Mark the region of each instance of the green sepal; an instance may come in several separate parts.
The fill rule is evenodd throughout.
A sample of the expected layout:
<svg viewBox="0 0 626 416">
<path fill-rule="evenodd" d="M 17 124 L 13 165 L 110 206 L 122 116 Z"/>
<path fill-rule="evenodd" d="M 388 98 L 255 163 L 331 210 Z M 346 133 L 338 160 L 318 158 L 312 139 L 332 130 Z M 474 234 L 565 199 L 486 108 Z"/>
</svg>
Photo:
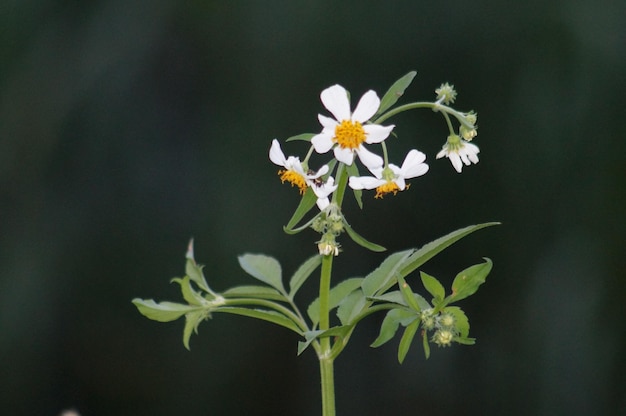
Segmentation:
<svg viewBox="0 0 626 416">
<path fill-rule="evenodd" d="M 188 248 L 186 254 L 186 260 L 185 272 L 188 277 L 197 284 L 199 288 L 203 289 L 207 293 L 211 294 L 213 293 L 209 287 L 202 270 L 204 266 L 197 264 L 194 258 L 194 254 L 193 239 L 191 239 L 188 244 Z"/>
<path fill-rule="evenodd" d="M 396 277 L 401 270 L 406 267 L 406 263 L 414 251 L 413 249 L 394 253 L 389 256 L 382 262 L 380 266 L 366 276 L 363 281 L 362 288 L 365 295 L 369 297 L 376 296 L 384 292 L 396 283 Z"/>
<path fill-rule="evenodd" d="M 341 282 L 331 289 L 329 293 L 329 310 L 331 310 L 339 305 L 343 299 L 347 297 L 352 292 L 361 286 L 362 278 L 350 278 Z M 313 324 L 315 327 L 319 321 L 320 307 L 320 302 L 318 297 L 308 306 L 307 313 Z"/>
<path fill-rule="evenodd" d="M 181 290 L 183 297 L 189 304 L 199 306 L 206 305 L 207 301 L 202 295 L 194 290 L 190 282 L 191 282 L 189 275 L 182 278 L 174 278 L 170 281 L 180 284 Z"/>
<path fill-rule="evenodd" d="M 420 270 L 420 276 L 423 284 L 426 289 L 433 297 L 433 304 L 437 305 L 444 299 L 445 295 L 445 290 L 442 284 L 434 277 Z"/>
<path fill-rule="evenodd" d="M 370 242 L 361 236 L 352 229 L 344 218 L 343 225 L 344 223 L 344 228 L 353 241 L 363 247 L 375 252 L 382 252 L 386 250 L 386 248 L 377 244 Z"/>
<path fill-rule="evenodd" d="M 459 337 L 455 337 L 453 340 L 458 343 L 464 345 L 474 345 L 475 343 L 475 338 L 471 338 L 465 337 L 466 338 Z"/>
<path fill-rule="evenodd" d="M 457 331 L 460 338 L 467 338 L 469 334 L 470 327 L 468 318 L 461 308 L 454 306 L 450 306 L 443 309 L 442 312 L 447 313 L 453 315 L 455 319 L 455 327 Z"/>
<path fill-rule="evenodd" d="M 198 329 L 200 322 L 209 318 L 210 318 L 210 314 L 208 310 L 198 310 L 185 314 L 185 325 L 183 333 L 183 343 L 186 349 L 190 351 L 190 347 L 189 343 L 192 333 L 198 333 Z"/>
<path fill-rule="evenodd" d="M 282 282 L 282 270 L 279 262 L 275 259 L 266 255 L 250 254 L 245 254 L 238 257 L 239 263 L 244 271 L 253 277 L 273 287 L 281 293 L 286 293 Z"/>
<path fill-rule="evenodd" d="M 157 303 L 152 299 L 145 300 L 136 298 L 131 301 L 137 308 L 140 313 L 149 319 L 161 322 L 169 322 L 177 319 L 187 313 L 201 309 L 197 306 L 193 306 L 166 301 Z"/>
<path fill-rule="evenodd" d="M 302 336 L 302 332 L 295 322 L 278 312 L 269 310 L 245 308 L 239 307 L 220 307 L 219 309 L 215 309 L 214 312 L 221 312 L 244 316 L 258 319 L 273 323 L 291 330 Z"/>
<path fill-rule="evenodd" d="M 235 298 L 240 297 L 272 300 L 284 302 L 289 301 L 286 297 L 275 289 L 267 286 L 247 285 L 242 286 L 237 286 L 229 289 L 222 293 L 221 294 L 226 298 Z"/>
<path fill-rule="evenodd" d="M 398 100 L 404 93 L 404 92 L 412 82 L 417 73 L 415 71 L 411 71 L 396 81 L 389 89 L 385 94 L 381 100 L 379 108 L 375 117 L 381 114 L 395 104 Z"/>
<path fill-rule="evenodd" d="M 490 272 L 492 268 L 492 262 L 489 258 L 484 258 L 485 262 L 483 263 L 471 266 L 457 274 L 452 285 L 452 293 L 449 297 L 449 302 L 455 302 L 470 296 L 476 292 L 481 284 L 485 282 L 487 276 Z"/>
<path fill-rule="evenodd" d="M 369 347 L 376 348 L 386 343 L 392 339 L 398 330 L 400 324 L 406 326 L 414 320 L 419 318 L 414 311 L 399 308 L 395 308 L 387 312 L 387 313 L 381 324 L 379 335 Z"/>
<path fill-rule="evenodd" d="M 430 354 L 430 348 L 427 331 L 423 330 L 421 336 L 422 334 L 422 341 L 425 357 L 427 359 L 429 358 Z"/>
<path fill-rule="evenodd" d="M 400 364 L 402 364 L 407 354 L 411 344 L 418 329 L 420 324 L 420 320 L 416 319 L 407 326 L 401 338 L 398 349 L 398 360 Z"/>
<path fill-rule="evenodd" d="M 315 194 L 311 188 L 307 188 L 307 189 L 294 213 L 288 223 L 283 228 L 286 233 L 290 234 L 294 234 L 307 227 L 301 227 L 296 230 L 294 227 L 298 224 L 301 220 L 313 207 L 316 204 L 317 198 Z"/>
<path fill-rule="evenodd" d="M 293 299 L 296 293 L 308 278 L 320 265 L 323 257 L 319 255 L 315 255 L 304 262 L 296 271 L 291 278 L 289 282 L 289 286 L 290 290 L 288 295 L 290 299 Z"/>
<path fill-rule="evenodd" d="M 316 134 L 312 133 L 305 133 L 293 136 L 292 136 L 286 139 L 285 142 L 296 141 L 303 141 L 310 142 L 311 140 Z"/>
</svg>

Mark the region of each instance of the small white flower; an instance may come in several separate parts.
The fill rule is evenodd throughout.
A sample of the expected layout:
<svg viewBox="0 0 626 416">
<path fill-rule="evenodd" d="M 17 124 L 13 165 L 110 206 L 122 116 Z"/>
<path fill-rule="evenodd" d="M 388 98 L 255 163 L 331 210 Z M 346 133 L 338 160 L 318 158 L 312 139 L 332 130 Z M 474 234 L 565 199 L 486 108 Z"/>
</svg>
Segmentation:
<svg viewBox="0 0 626 416">
<path fill-rule="evenodd" d="M 366 92 L 359 101 L 354 112 L 350 113 L 350 105 L 347 92 L 341 85 L 334 85 L 322 91 L 320 98 L 325 108 L 336 118 L 334 119 L 319 114 L 318 119 L 323 127 L 322 132 L 311 139 L 312 144 L 318 153 L 326 153 L 333 147 L 335 158 L 339 161 L 348 165 L 353 164 L 355 152 L 367 168 L 374 168 L 382 166 L 383 162 L 382 158 L 366 149 L 363 144 L 379 143 L 385 140 L 393 129 L 395 125 L 385 126 L 374 124 L 364 124 L 377 112 L 381 101 L 373 90 Z"/>
<path fill-rule="evenodd" d="M 461 173 L 463 164 L 468 165 L 472 163 L 477 164 L 479 160 L 477 155 L 480 151 L 478 146 L 461 139 L 458 135 L 450 135 L 448 138 L 442 149 L 436 156 L 437 159 L 444 157 L 448 157 L 453 166 L 458 173 Z"/>
<path fill-rule="evenodd" d="M 389 164 L 387 168 L 378 168 L 370 169 L 375 176 L 349 177 L 349 186 L 354 189 L 376 189 L 376 198 L 382 198 L 385 194 L 390 193 L 397 194 L 398 191 L 402 191 L 410 186 L 404 180 L 424 175 L 429 169 L 428 165 L 424 162 L 426 158 L 425 154 L 417 150 L 413 149 L 407 155 L 401 167 L 399 167 L 393 164 Z"/>
<path fill-rule="evenodd" d="M 299 188 L 300 194 L 304 194 L 307 188 L 311 187 L 318 199 L 317 204 L 320 209 L 325 208 L 329 203 L 328 196 L 337 188 L 331 175 L 325 183 L 320 177 L 327 173 L 329 169 L 328 165 L 324 165 L 316 172 L 309 171 L 300 161 L 298 157 L 292 156 L 286 158 L 282 150 L 278 141 L 274 138 L 269 153 L 269 158 L 275 164 L 285 168 L 284 170 L 279 170 L 278 174 L 280 175 L 281 183 L 286 181 Z"/>
</svg>

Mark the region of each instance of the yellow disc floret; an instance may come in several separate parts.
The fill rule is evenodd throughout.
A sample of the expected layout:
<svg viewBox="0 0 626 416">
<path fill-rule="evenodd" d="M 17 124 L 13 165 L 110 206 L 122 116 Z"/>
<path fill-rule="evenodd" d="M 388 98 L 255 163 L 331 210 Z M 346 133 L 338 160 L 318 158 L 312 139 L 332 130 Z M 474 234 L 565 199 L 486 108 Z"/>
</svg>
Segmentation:
<svg viewBox="0 0 626 416">
<path fill-rule="evenodd" d="M 394 182 L 393 181 L 389 181 L 384 184 L 376 188 L 376 191 L 375 198 L 379 198 L 382 199 L 385 194 L 392 193 L 396 195 L 400 190 L 399 186 Z M 411 184 L 407 184 L 405 190 L 406 188 L 407 190 L 410 185 Z"/>
<path fill-rule="evenodd" d="M 348 120 L 343 120 L 335 129 L 335 134 L 333 141 L 343 148 L 354 149 L 358 148 L 366 139 L 366 135 L 361 123 Z"/>
<path fill-rule="evenodd" d="M 304 177 L 300 174 L 292 170 L 279 170 L 278 173 L 283 184 L 286 181 L 299 188 L 300 195 L 303 195 L 306 191 L 308 186 L 306 181 Z"/>
</svg>

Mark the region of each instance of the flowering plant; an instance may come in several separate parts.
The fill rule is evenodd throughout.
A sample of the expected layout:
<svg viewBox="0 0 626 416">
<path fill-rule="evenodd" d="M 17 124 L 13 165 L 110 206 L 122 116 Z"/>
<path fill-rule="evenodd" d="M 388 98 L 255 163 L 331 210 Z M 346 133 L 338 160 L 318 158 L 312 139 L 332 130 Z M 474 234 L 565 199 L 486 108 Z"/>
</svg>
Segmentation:
<svg viewBox="0 0 626 416">
<path fill-rule="evenodd" d="M 309 149 L 303 160 L 296 156 L 285 156 L 278 140 L 272 140 L 268 158 L 280 168 L 278 174 L 282 182 L 288 182 L 299 190 L 302 199 L 284 229 L 289 235 L 311 229 L 320 234 L 315 255 L 307 258 L 289 279 L 285 288 L 281 266 L 276 259 L 264 255 L 244 254 L 238 258 L 243 270 L 258 281 L 256 285 L 238 286 L 217 293 L 207 284 L 202 267 L 194 259 L 193 242 L 189 243 L 186 258 L 186 276 L 172 280 L 180 285 L 185 303 L 159 302 L 135 298 L 133 302 L 141 314 L 153 320 L 165 322 L 184 317 L 183 344 L 188 349 L 191 335 L 203 321 L 220 312 L 246 316 L 270 322 L 291 330 L 299 336 L 298 355 L 311 346 L 319 359 L 322 391 L 322 415 L 335 415 L 333 362 L 344 350 L 358 322 L 377 312 L 386 312 L 378 336 L 370 346 L 378 347 L 389 341 L 403 328 L 397 355 L 402 363 L 418 333 L 425 356 L 429 357 L 431 343 L 441 347 L 459 344 L 472 345 L 475 340 L 469 336 L 469 320 L 457 302 L 475 293 L 491 271 L 492 263 L 489 259 L 461 270 L 454 279 L 449 292 L 437 278 L 421 271 L 420 279 L 430 299 L 414 292 L 406 278 L 430 259 L 454 243 L 477 230 L 497 224 L 493 222 L 469 226 L 452 232 L 417 249 L 409 249 L 391 254 L 374 270 L 364 277 L 348 278 L 331 287 L 332 263 L 342 250 L 338 238 L 344 234 L 361 246 L 372 251 L 382 252 L 385 248 L 364 238 L 349 225 L 342 207 L 346 191 L 350 189 L 362 209 L 362 190 L 375 190 L 375 198 L 406 191 L 410 185 L 407 181 L 427 174 L 426 155 L 417 149 L 410 149 L 400 166 L 388 162 L 387 141 L 396 126 L 381 124 L 391 117 L 407 110 L 429 108 L 442 114 L 449 129 L 447 140 L 435 158 L 447 157 L 459 174 L 464 166 L 478 163 L 479 148 L 470 142 L 477 134 L 475 112 L 459 112 L 450 107 L 456 97 L 456 90 L 446 82 L 437 89 L 435 102 L 416 102 L 394 107 L 416 75 L 412 71 L 395 82 L 381 99 L 371 90 L 365 93 L 352 111 L 348 92 L 340 85 L 331 86 L 320 93 L 322 104 L 333 117 L 317 115 L 322 128 L 319 134 L 300 134 L 285 141 L 309 142 Z M 304 310 L 294 301 L 298 290 L 319 269 L 319 296 Z M 332 150 L 333 158 L 316 170 L 309 165 L 313 153 L 326 154 Z M 382 149 L 382 156 L 371 150 L 377 146 Z M 359 164 L 369 171 L 361 176 Z M 331 320 L 330 312 L 336 309 L 336 319 Z M 460 125 L 454 130 L 453 119 Z M 309 220 L 303 220 L 311 212 Z"/>
</svg>

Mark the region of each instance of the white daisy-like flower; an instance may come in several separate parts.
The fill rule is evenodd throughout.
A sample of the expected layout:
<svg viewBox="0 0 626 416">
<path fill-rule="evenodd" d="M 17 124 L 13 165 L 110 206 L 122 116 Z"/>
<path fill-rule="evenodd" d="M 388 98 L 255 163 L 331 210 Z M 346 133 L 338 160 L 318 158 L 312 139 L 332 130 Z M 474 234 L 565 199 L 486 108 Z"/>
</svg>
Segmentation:
<svg viewBox="0 0 626 416">
<path fill-rule="evenodd" d="M 354 160 L 354 153 L 358 155 L 362 163 L 369 168 L 381 167 L 384 159 L 364 148 L 363 143 L 369 144 L 382 142 L 387 138 L 395 126 L 385 126 L 374 124 L 364 124 L 377 112 L 381 101 L 373 90 L 366 92 L 359 101 L 353 113 L 350 109 L 350 104 L 347 91 L 341 85 L 334 85 L 322 91 L 320 98 L 325 108 L 333 115 L 335 119 L 319 114 L 318 119 L 323 127 L 322 132 L 311 139 L 312 144 L 318 153 L 326 153 L 333 147 L 335 158 L 346 165 L 351 165 Z"/>
<path fill-rule="evenodd" d="M 370 169 L 375 176 L 349 177 L 349 184 L 350 188 L 358 190 L 363 189 L 376 189 L 376 193 L 375 198 L 381 198 L 386 194 L 391 193 L 395 194 L 408 188 L 410 184 L 406 184 L 406 180 L 423 175 L 428 171 L 429 166 L 424 162 L 426 158 L 425 154 L 417 150 L 413 149 L 407 155 L 401 167 L 399 167 L 393 164 L 389 164 L 386 168 L 378 168 Z"/>
<path fill-rule="evenodd" d="M 436 156 L 437 159 L 444 157 L 444 156 L 448 158 L 457 172 L 461 174 L 462 170 L 463 164 L 468 165 L 472 163 L 477 164 L 479 160 L 477 155 L 480 151 L 478 146 L 461 139 L 458 135 L 450 135 L 448 138 L 441 151 Z"/>
<path fill-rule="evenodd" d="M 290 156 L 286 158 L 282 150 L 278 141 L 274 138 L 269 153 L 269 158 L 275 164 L 284 168 L 278 171 L 282 183 L 286 181 L 299 188 L 300 194 L 304 194 L 309 186 L 318 198 L 317 204 L 320 209 L 325 208 L 329 203 L 328 197 L 337 187 L 334 183 L 334 179 L 331 175 L 325 182 L 320 178 L 329 171 L 328 165 L 324 165 L 316 172 L 310 171 L 303 166 L 298 157 Z"/>
</svg>

